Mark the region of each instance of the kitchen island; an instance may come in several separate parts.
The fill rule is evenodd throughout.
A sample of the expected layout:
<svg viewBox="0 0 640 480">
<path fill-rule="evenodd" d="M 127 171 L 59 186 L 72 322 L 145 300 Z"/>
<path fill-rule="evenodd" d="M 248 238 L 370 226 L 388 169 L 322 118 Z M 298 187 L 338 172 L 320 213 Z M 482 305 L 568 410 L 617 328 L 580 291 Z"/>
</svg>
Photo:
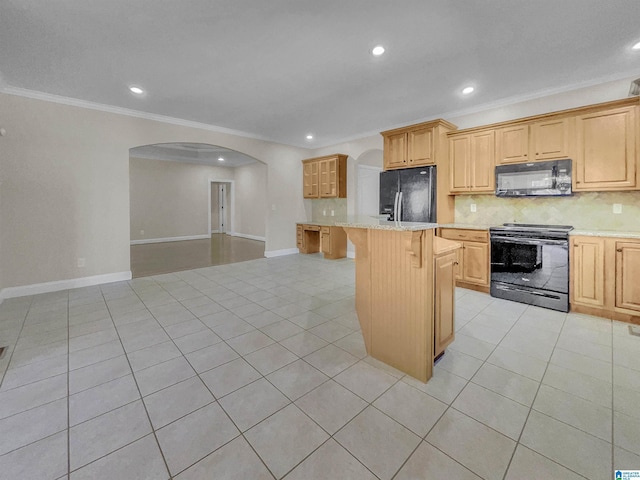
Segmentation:
<svg viewBox="0 0 640 480">
<path fill-rule="evenodd" d="M 441 355 L 445 347 L 453 340 L 454 290 L 456 259 L 456 250 L 461 247 L 459 243 L 434 236 L 438 224 L 382 221 L 371 217 L 356 217 L 344 222 L 336 222 L 336 226 L 343 227 L 356 249 L 356 309 L 368 354 L 377 359 L 424 382 L 428 381 L 432 375 L 434 357 Z"/>
</svg>

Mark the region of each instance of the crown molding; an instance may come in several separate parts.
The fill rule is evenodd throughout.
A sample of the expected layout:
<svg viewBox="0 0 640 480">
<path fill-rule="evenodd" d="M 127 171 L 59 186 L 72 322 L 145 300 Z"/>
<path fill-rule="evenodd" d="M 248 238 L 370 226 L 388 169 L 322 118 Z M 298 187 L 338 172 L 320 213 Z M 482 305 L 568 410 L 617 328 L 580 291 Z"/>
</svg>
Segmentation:
<svg viewBox="0 0 640 480">
<path fill-rule="evenodd" d="M 121 115 L 155 121 L 174 125 L 187 127 L 248 138 L 275 143 L 279 143 L 263 136 L 219 126 L 167 116 L 94 102 L 68 97 L 32 90 L 9 86 L 0 87 L 0 93 L 50 102 L 65 105 Z"/>
</svg>

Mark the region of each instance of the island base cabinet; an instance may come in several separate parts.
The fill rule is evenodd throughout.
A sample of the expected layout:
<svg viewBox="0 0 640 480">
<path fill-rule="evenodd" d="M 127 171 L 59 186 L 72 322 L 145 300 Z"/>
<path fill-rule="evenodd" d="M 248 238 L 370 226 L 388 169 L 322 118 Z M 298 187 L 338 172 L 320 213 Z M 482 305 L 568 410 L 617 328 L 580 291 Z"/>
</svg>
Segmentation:
<svg viewBox="0 0 640 480">
<path fill-rule="evenodd" d="M 635 243 L 625 242 L 616 242 L 616 307 L 621 309 L 637 311 L 640 316 L 640 241 Z"/>
<path fill-rule="evenodd" d="M 458 263 L 456 251 L 436 256 L 434 260 L 434 283 L 435 287 L 434 302 L 434 359 L 444 353 L 445 349 L 455 339 L 454 316 L 454 305 L 456 273 Z"/>
</svg>

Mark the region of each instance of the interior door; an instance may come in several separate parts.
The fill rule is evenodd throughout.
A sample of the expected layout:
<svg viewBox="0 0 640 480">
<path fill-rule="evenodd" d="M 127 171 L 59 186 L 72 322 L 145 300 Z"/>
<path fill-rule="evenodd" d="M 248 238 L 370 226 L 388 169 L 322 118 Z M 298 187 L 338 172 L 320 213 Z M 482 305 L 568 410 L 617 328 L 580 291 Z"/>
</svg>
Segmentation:
<svg viewBox="0 0 640 480">
<path fill-rule="evenodd" d="M 357 193 L 357 198 L 356 213 L 360 215 L 375 216 L 379 215 L 380 180 L 380 175 L 381 169 L 376 167 L 371 167 L 364 165 L 358 165 Z"/>
</svg>

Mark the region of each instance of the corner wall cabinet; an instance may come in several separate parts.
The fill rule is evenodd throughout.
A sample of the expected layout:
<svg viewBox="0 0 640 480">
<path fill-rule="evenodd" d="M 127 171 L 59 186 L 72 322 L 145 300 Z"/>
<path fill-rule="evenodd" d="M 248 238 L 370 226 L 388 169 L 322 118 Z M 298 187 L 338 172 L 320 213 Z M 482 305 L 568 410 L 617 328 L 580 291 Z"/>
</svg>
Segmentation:
<svg viewBox="0 0 640 480">
<path fill-rule="evenodd" d="M 302 161 L 303 165 L 303 197 L 308 199 L 327 198 L 346 198 L 347 194 L 347 184 L 346 180 L 347 172 L 347 156 L 340 154 L 329 155 L 329 156 L 307 159 Z"/>
<path fill-rule="evenodd" d="M 640 238 L 573 236 L 570 239 L 571 290 L 570 295 L 571 311 L 595 315 L 640 324 L 640 283 L 637 279 L 640 271 Z"/>
</svg>

